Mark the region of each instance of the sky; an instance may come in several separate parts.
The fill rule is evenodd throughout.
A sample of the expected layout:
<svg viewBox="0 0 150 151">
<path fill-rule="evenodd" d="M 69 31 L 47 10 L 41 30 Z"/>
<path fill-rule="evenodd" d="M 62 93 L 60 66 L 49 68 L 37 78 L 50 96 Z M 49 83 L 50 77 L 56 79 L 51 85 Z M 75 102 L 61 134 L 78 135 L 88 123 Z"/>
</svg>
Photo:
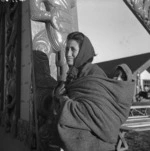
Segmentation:
<svg viewBox="0 0 150 151">
<path fill-rule="evenodd" d="M 148 52 L 150 52 L 150 36 L 149 34 L 138 20 L 122 0 L 77 0 L 77 4 L 78 20 L 79 31 L 83 32 L 84 34 L 88 36 L 92 43 L 95 49 L 95 51 L 97 55 L 94 60 L 94 62 L 100 62 L 131 56 Z"/>
</svg>

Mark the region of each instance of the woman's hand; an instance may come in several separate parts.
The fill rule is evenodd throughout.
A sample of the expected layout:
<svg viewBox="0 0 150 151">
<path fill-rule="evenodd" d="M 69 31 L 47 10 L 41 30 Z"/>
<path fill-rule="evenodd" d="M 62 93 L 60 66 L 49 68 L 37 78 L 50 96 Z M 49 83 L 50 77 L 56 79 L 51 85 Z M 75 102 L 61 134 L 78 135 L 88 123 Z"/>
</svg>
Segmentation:
<svg viewBox="0 0 150 151">
<path fill-rule="evenodd" d="M 60 105 L 61 104 L 69 99 L 69 97 L 65 95 L 66 96 L 61 96 L 59 100 Z"/>
<path fill-rule="evenodd" d="M 59 84 L 61 85 L 57 88 L 56 87 L 55 93 L 55 97 L 58 99 L 60 99 L 65 92 L 66 92 L 65 86 L 64 82 L 63 84 Z"/>
<path fill-rule="evenodd" d="M 61 108 L 65 102 L 66 101 L 70 98 L 67 96 L 65 96 L 61 95 L 57 101 L 58 102 L 54 102 L 52 107 L 53 111 L 53 114 L 56 115 L 57 115 Z"/>
</svg>

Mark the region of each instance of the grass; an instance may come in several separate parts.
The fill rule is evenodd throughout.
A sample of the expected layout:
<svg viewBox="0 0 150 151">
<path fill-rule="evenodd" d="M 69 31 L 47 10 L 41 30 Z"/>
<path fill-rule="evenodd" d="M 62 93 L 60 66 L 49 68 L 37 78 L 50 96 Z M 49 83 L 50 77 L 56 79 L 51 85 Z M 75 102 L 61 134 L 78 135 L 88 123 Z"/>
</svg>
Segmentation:
<svg viewBox="0 0 150 151">
<path fill-rule="evenodd" d="M 143 132 L 133 132 L 127 133 L 125 137 L 126 137 L 127 142 L 129 146 L 129 147 L 128 151 L 150 151 L 150 131 L 145 131 Z"/>
</svg>

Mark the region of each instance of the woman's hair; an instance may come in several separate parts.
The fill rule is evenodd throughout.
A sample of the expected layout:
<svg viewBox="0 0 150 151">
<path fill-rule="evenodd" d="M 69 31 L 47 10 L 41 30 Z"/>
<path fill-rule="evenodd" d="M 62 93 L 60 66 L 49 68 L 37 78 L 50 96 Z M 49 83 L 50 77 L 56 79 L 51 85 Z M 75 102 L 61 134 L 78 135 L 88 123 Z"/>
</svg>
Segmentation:
<svg viewBox="0 0 150 151">
<path fill-rule="evenodd" d="M 81 48 L 84 38 L 84 34 L 80 32 L 74 32 L 70 33 L 67 37 L 67 41 L 72 40 L 78 41 L 76 42 L 78 43 L 80 48 Z"/>
</svg>

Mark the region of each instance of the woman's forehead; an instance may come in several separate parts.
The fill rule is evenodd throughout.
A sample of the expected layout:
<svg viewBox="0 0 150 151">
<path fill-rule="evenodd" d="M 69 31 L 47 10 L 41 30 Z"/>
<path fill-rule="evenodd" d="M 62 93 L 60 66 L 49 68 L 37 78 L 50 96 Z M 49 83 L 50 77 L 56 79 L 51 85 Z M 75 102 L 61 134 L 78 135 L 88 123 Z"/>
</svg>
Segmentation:
<svg viewBox="0 0 150 151">
<path fill-rule="evenodd" d="M 67 46 L 77 46 L 78 45 L 79 46 L 78 42 L 75 40 L 71 40 L 67 41 Z"/>
</svg>

